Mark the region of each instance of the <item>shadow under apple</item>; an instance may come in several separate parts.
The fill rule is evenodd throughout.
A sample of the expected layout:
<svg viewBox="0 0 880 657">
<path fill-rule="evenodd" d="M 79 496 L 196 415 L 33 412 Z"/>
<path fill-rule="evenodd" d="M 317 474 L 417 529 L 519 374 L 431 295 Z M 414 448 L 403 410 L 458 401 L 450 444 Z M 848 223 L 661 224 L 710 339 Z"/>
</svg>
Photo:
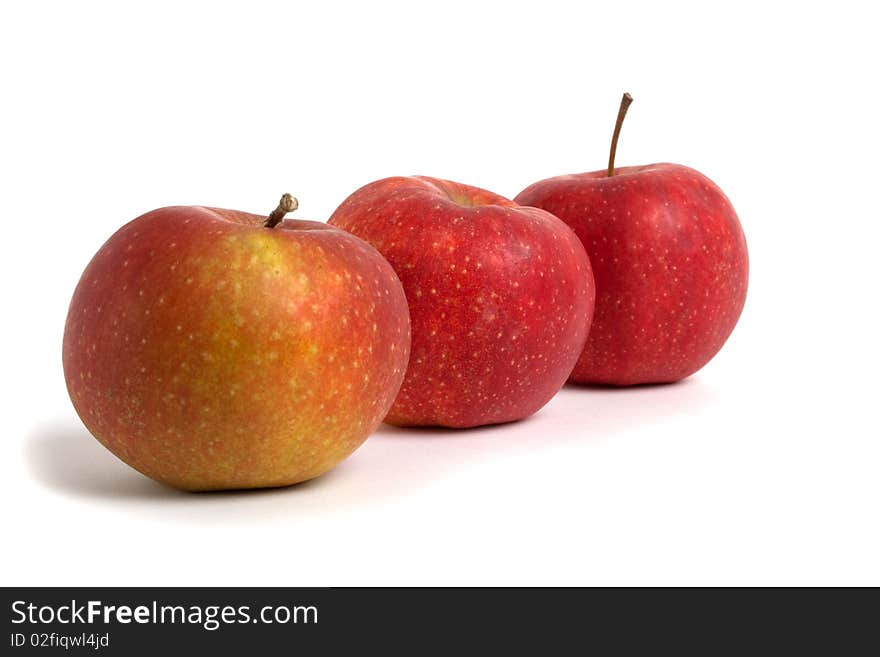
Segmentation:
<svg viewBox="0 0 880 657">
<path fill-rule="evenodd" d="M 41 426 L 32 431 L 25 444 L 25 459 L 32 477 L 46 487 L 65 494 L 82 497 L 142 499 L 172 497 L 181 494 L 141 475 L 123 463 L 96 441 L 80 423 L 56 421 Z"/>
<path fill-rule="evenodd" d="M 661 426 L 664 420 L 677 416 L 702 413 L 717 399 L 715 390 L 696 377 L 672 384 L 636 386 L 627 388 L 566 386 L 538 413 L 519 422 L 460 430 L 426 427 L 416 428 L 382 425 L 361 450 L 365 457 L 357 465 L 373 472 L 372 482 L 361 486 L 361 497 L 402 495 L 453 469 L 474 465 L 486 460 L 500 458 L 513 453 L 555 448 L 610 439 L 631 430 L 654 425 Z"/>
<path fill-rule="evenodd" d="M 191 494 L 172 489 L 151 480 L 125 465 L 95 440 L 77 420 L 58 421 L 36 428 L 25 444 L 25 458 L 33 478 L 43 486 L 66 496 L 142 508 L 167 519 L 206 524 L 224 524 L 234 515 L 237 522 L 257 523 L 291 516 L 356 512 L 368 503 L 382 503 L 402 497 L 448 475 L 452 471 L 517 452 L 555 448 L 578 443 L 608 440 L 631 429 L 658 424 L 675 415 L 703 413 L 716 399 L 716 391 L 696 377 L 676 384 L 622 388 L 566 386 L 542 411 L 524 421 L 465 430 L 382 426 L 353 456 L 320 478 L 285 488 Z"/>
<path fill-rule="evenodd" d="M 143 475 L 127 465 L 105 448 L 78 422 L 55 421 L 41 426 L 32 431 L 25 444 L 25 459 L 32 477 L 46 488 L 74 497 L 137 500 L 162 500 L 208 498 L 266 493 L 282 490 L 305 489 L 324 477 L 288 487 L 272 489 L 216 491 L 197 493 L 181 491 L 161 484 Z"/>
</svg>

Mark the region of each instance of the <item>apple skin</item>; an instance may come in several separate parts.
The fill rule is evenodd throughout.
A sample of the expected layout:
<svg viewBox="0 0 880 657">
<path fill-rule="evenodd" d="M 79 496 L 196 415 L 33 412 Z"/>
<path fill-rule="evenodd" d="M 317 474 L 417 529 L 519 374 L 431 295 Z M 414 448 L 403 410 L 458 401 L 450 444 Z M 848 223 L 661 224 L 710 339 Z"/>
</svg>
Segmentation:
<svg viewBox="0 0 880 657">
<path fill-rule="evenodd" d="M 91 433 L 120 459 L 149 477 L 174 487 L 193 491 L 284 486 L 317 477 L 350 455 L 381 422 L 401 385 L 409 354 L 409 318 L 402 286 L 388 263 L 368 244 L 345 232 L 317 222 L 287 220 L 272 228 L 262 227 L 263 217 L 242 212 L 202 207 L 168 207 L 147 213 L 124 226 L 108 240 L 89 263 L 73 295 L 64 333 L 63 360 L 67 387 L 77 413 Z"/>
<path fill-rule="evenodd" d="M 401 279 L 409 303 L 412 326 L 412 353 L 404 382 L 385 422 L 397 425 L 430 425 L 462 428 L 513 421 L 527 417 L 545 405 L 564 384 L 583 347 L 593 312 L 594 290 L 590 263 L 576 235 L 554 216 L 541 210 L 521 207 L 501 196 L 472 186 L 426 177 L 393 177 L 370 183 L 347 198 L 331 216 L 330 223 L 345 229 L 370 242 L 387 258 Z"/>
<path fill-rule="evenodd" d="M 572 373 L 571 382 L 590 384 L 627 385 L 678 381 L 701 369 L 720 349 L 732 332 L 744 306 L 748 281 L 748 256 L 744 233 L 732 205 L 720 189 L 705 176 L 686 166 L 663 163 L 644 166 L 617 168 L 611 178 L 603 171 L 550 178 L 533 184 L 515 197 L 517 203 L 542 208 L 556 215 L 574 230 L 590 255 L 597 291 L 595 314 L 587 344 Z"/>
</svg>

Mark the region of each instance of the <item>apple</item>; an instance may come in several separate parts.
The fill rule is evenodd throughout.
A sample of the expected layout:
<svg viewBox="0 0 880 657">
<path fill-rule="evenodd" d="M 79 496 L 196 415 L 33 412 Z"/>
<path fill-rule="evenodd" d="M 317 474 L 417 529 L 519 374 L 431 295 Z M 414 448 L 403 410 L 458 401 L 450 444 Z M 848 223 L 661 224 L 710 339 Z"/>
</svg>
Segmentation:
<svg viewBox="0 0 880 657">
<path fill-rule="evenodd" d="M 431 425 L 461 428 L 519 420 L 534 413 L 547 403 L 565 382 L 584 345 L 593 310 L 594 290 L 590 263 L 576 235 L 556 217 L 542 210 L 522 207 L 492 192 L 463 184 L 426 177 L 391 177 L 371 183 L 348 196 L 328 221 L 368 241 L 388 259 L 402 281 L 409 304 L 412 326 L 412 351 L 404 382 L 385 422 L 397 425 Z"/>
<path fill-rule="evenodd" d="M 576 383 L 623 385 L 677 381 L 698 371 L 718 352 L 732 332 L 744 306 L 748 280 L 748 256 L 744 234 L 735 211 L 724 193 L 707 177 L 689 167 L 664 163 L 614 169 L 614 160 L 621 124 L 632 97 L 625 93 L 616 124 L 607 170 L 555 177 L 532 184 L 515 197 L 516 203 L 542 208 L 556 215 L 574 230 L 590 255 L 597 292 L 595 315 L 587 344 L 570 377 Z"/>
<path fill-rule="evenodd" d="M 388 263 L 371 246 L 350 234 L 322 223 L 282 219 L 297 203 L 288 194 L 268 218 L 238 211 L 203 207 L 167 207 L 144 214 L 119 229 L 101 248 L 84 271 L 70 305 L 63 340 L 64 375 L 74 407 L 89 431 L 118 458 L 151 478 L 177 488 L 196 491 L 284 486 L 310 479 L 331 469 L 354 451 L 381 422 L 402 383 L 410 347 L 408 312 L 402 286 Z"/>
</svg>

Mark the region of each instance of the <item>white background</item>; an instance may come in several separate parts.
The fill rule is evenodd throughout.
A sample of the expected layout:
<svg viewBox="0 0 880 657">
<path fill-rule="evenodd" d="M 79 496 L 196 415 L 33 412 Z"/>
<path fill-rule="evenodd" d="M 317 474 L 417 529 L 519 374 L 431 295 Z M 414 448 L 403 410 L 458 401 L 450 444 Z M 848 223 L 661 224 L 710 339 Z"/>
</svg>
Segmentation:
<svg viewBox="0 0 880 657">
<path fill-rule="evenodd" d="M 144 3 L 136 10 L 119 3 L 4 3 L 0 13 L 0 189 L 2 193 L 2 417 L 2 584 L 186 585 L 533 584 L 880 584 L 880 448 L 877 416 L 878 320 L 878 45 L 868 3 L 737 3 L 724 12 L 707 3 L 555 2 L 533 3 L 257 3 Z M 86 433 L 67 398 L 59 355 L 67 304 L 81 271 L 102 242 L 126 220 L 167 204 L 200 204 L 268 212 L 284 190 L 300 197 L 299 217 L 323 220 L 357 186 L 391 174 L 427 174 L 474 184 L 511 197 L 537 178 L 603 168 L 619 96 L 626 89 L 635 97 L 618 150 L 618 165 L 671 161 L 696 167 L 715 180 L 735 203 L 749 242 L 752 270 L 746 310 L 727 347 L 703 371 L 680 385 L 624 390 L 565 389 L 537 416 L 515 425 L 463 432 L 380 430 L 352 458 L 316 482 L 267 492 L 192 495 L 165 489 L 127 468 Z"/>
</svg>

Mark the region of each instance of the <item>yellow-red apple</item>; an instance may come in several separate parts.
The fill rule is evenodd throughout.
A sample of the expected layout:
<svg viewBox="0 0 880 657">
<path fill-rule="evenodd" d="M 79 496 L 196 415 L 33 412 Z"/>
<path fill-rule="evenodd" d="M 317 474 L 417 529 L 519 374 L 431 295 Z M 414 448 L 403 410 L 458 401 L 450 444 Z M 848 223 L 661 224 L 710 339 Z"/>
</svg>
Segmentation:
<svg viewBox="0 0 880 657">
<path fill-rule="evenodd" d="M 283 486 L 313 478 L 329 470 L 353 452 L 384 418 L 403 380 L 410 348 L 409 321 L 404 292 L 392 268 L 374 248 L 349 233 L 318 222 L 282 219 L 296 204 L 287 194 L 268 218 L 243 212 L 203 207 L 168 207 L 144 214 L 118 230 L 90 261 L 73 295 L 64 333 L 63 358 L 66 381 L 74 407 L 90 432 L 120 459 L 149 477 L 174 487 L 190 490 L 232 489 Z"/>
</svg>

